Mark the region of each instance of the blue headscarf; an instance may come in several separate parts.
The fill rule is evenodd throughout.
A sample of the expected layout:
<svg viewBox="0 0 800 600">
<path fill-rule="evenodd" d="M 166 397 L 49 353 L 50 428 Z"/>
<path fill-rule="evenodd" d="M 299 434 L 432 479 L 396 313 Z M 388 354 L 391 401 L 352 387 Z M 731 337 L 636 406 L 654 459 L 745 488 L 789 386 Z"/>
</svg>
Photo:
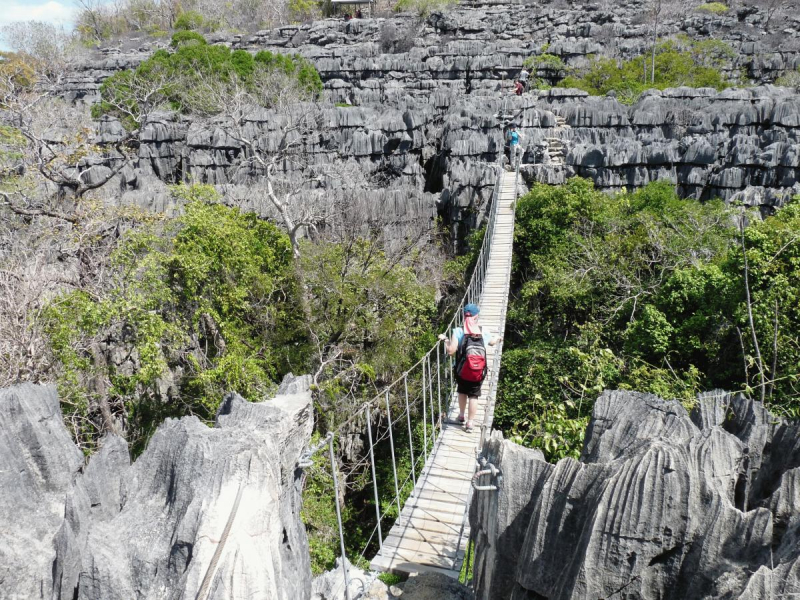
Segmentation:
<svg viewBox="0 0 800 600">
<path fill-rule="evenodd" d="M 465 306 L 463 310 L 465 316 L 477 316 L 480 312 L 479 308 L 476 304 L 470 303 Z"/>
</svg>

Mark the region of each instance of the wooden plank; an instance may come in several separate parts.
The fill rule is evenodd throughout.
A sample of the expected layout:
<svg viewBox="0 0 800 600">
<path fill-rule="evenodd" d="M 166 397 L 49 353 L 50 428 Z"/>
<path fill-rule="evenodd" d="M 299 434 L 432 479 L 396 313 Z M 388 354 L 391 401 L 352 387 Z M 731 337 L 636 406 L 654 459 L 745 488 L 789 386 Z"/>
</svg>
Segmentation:
<svg viewBox="0 0 800 600">
<path fill-rule="evenodd" d="M 415 508 L 419 508 L 443 513 L 456 514 L 464 514 L 464 506 L 445 499 L 422 498 L 412 497 L 407 500 L 406 504 Z"/>
<path fill-rule="evenodd" d="M 410 518 L 402 516 L 396 520 L 395 527 L 401 528 L 406 527 L 411 527 L 418 530 L 445 535 L 459 536 L 462 532 L 462 523 L 457 524 L 438 522 L 438 521 L 416 518 Z M 465 523 L 464 530 L 468 529 Z"/>
<path fill-rule="evenodd" d="M 418 507 L 409 507 L 408 511 L 404 508 L 401 515 L 409 519 L 430 522 L 436 522 L 450 525 L 455 528 L 459 529 L 464 520 L 464 514 L 442 512 L 430 509 Z"/>
<path fill-rule="evenodd" d="M 436 566 L 442 568 L 452 568 L 454 563 L 453 559 L 446 557 L 431 555 L 404 549 L 384 547 L 381 551 L 382 556 L 396 562 L 401 562 L 422 565 Z"/>
<path fill-rule="evenodd" d="M 370 568 L 375 570 L 406 574 L 411 573 L 441 573 L 455 580 L 459 579 L 460 569 L 454 569 L 442 568 L 426 565 L 417 565 L 401 560 L 391 560 L 378 555 L 371 563 Z"/>
<path fill-rule="evenodd" d="M 400 537 L 395 537 L 394 539 L 406 538 L 429 543 L 456 546 L 460 540 L 458 535 L 433 532 L 418 529 L 410 525 L 396 529 Z M 394 537 L 394 528 L 392 535 Z"/>
<path fill-rule="evenodd" d="M 385 548 L 390 553 L 398 550 L 411 552 L 450 559 L 451 564 L 458 554 L 458 540 L 454 539 L 444 543 L 431 542 L 415 539 L 411 537 L 399 537 L 391 536 L 384 540 L 384 544 L 382 550 L 386 554 Z"/>
</svg>

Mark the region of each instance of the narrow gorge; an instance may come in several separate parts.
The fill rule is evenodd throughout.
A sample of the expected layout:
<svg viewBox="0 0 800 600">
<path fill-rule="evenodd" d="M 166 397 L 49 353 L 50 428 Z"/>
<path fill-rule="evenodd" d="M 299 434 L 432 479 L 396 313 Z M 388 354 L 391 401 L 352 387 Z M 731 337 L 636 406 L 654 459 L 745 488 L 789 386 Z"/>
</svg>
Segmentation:
<svg viewBox="0 0 800 600">
<path fill-rule="evenodd" d="M 775 600 L 800 596 L 800 228 L 800 3 L 796 0 L 703 2 L 699 0 L 405 0 L 380 2 L 208 0 L 81 2 L 69 30 L 33 22 L 3 27 L 0 51 L 0 600 L 213 599 L 402 600 Z M 449 346 L 476 302 L 492 341 L 475 429 L 458 405 Z M 427 511 L 431 530 L 414 530 L 412 510 Z"/>
</svg>

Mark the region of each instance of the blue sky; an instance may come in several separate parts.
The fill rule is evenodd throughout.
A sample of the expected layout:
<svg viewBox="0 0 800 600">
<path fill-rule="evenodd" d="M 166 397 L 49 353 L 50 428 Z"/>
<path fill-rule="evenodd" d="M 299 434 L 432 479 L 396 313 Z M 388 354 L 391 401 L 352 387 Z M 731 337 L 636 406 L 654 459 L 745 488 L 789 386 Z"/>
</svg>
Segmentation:
<svg viewBox="0 0 800 600">
<path fill-rule="evenodd" d="M 0 0 L 0 27 L 16 21 L 34 20 L 51 23 L 62 26 L 68 30 L 72 28 L 72 21 L 76 8 L 73 0 Z M 0 49 L 7 49 L 2 39 L 0 39 Z"/>
</svg>

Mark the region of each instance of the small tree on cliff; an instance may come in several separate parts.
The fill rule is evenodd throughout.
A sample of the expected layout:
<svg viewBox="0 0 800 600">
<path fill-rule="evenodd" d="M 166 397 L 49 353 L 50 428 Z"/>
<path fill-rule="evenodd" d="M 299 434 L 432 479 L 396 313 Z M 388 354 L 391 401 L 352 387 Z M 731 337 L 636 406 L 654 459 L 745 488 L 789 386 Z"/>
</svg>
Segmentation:
<svg viewBox="0 0 800 600">
<path fill-rule="evenodd" d="M 247 79 L 234 75 L 226 79 L 201 77 L 185 100 L 196 114 L 206 116 L 205 127 L 210 131 L 222 131 L 241 147 L 239 168 L 242 173 L 242 180 L 257 182 L 256 189 L 262 192 L 277 217 L 289 234 L 295 256 L 300 256 L 300 239 L 303 232 L 329 222 L 337 210 L 336 204 L 325 199 L 320 192 L 323 185 L 334 179 L 346 179 L 345 170 L 335 163 L 324 167 L 310 165 L 310 158 L 324 142 L 325 125 L 321 106 L 317 101 L 317 92 L 293 73 L 266 65 L 257 64 Z"/>
</svg>

